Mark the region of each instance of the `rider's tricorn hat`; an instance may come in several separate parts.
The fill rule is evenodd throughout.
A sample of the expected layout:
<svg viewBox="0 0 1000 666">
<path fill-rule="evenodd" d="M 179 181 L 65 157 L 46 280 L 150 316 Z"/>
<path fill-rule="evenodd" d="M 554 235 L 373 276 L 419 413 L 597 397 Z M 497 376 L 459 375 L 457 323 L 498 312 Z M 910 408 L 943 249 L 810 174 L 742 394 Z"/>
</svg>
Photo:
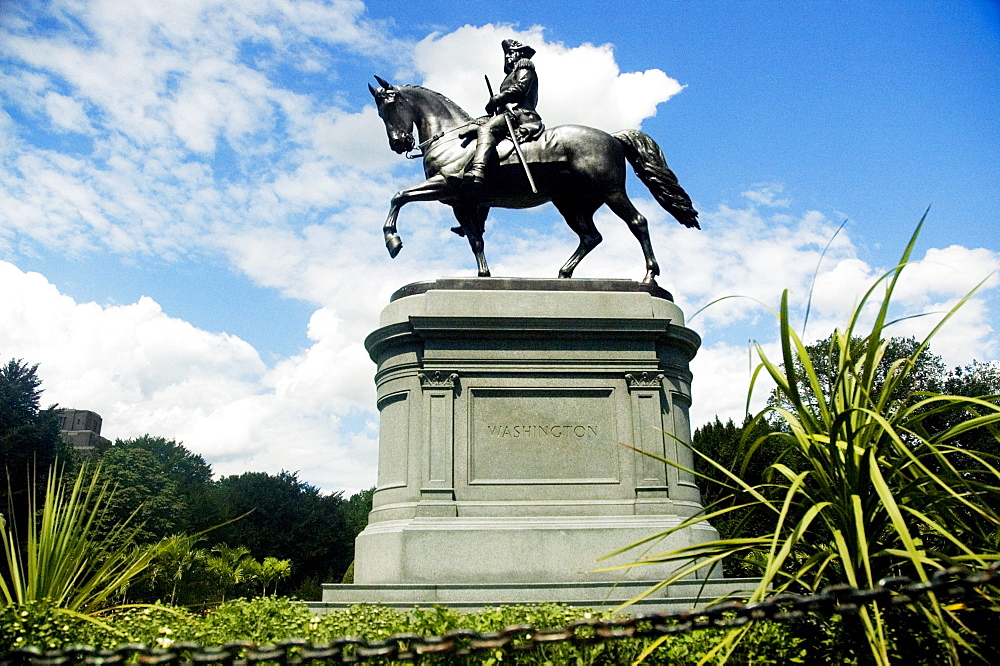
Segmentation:
<svg viewBox="0 0 1000 666">
<path fill-rule="evenodd" d="M 501 45 L 505 53 L 516 52 L 522 57 L 530 59 L 536 53 L 534 49 L 529 46 L 522 44 L 516 40 L 510 39 L 502 41 Z"/>
</svg>

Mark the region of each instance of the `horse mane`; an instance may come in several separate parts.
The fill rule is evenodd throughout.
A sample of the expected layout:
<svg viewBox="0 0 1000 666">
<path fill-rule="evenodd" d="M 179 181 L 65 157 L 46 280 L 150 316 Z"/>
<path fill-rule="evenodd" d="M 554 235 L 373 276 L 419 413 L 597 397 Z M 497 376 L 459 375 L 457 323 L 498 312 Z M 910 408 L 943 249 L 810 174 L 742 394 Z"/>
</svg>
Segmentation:
<svg viewBox="0 0 1000 666">
<path fill-rule="evenodd" d="M 444 105 L 449 106 L 455 109 L 463 116 L 465 120 L 473 120 L 472 116 L 470 115 L 456 103 L 446 96 L 434 90 L 416 85 L 400 85 L 396 88 L 401 88 L 419 91 L 425 93 L 427 93 L 441 101 Z"/>
</svg>

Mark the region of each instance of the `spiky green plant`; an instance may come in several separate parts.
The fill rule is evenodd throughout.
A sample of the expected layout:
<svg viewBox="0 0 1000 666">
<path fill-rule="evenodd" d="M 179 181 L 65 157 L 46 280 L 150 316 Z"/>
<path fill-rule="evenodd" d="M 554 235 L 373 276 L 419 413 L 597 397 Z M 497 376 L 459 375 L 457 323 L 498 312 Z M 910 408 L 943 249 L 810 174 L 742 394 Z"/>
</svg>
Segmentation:
<svg viewBox="0 0 1000 666">
<path fill-rule="evenodd" d="M 7 604 L 22 605 L 35 602 L 49 603 L 65 612 L 88 616 L 110 606 L 115 596 L 146 569 L 157 552 L 153 548 L 132 548 L 138 527 L 128 520 L 103 533 L 97 530 L 103 508 L 113 492 L 106 481 L 101 481 L 99 468 L 90 469 L 85 464 L 70 484 L 61 468 L 54 468 L 49 473 L 42 502 L 34 489 L 28 496 L 29 517 L 26 523 L 26 539 L 22 546 L 12 526 L 3 526 L 0 530 L 7 570 L 0 577 L 0 592 Z"/>
<path fill-rule="evenodd" d="M 836 370 L 832 384 L 825 389 L 802 342 L 791 326 L 787 292 L 783 293 L 779 317 L 782 362 L 772 362 L 759 344 L 755 346 L 760 362 L 752 377 L 750 393 L 763 373 L 775 382 L 780 399 L 752 418 L 741 443 L 742 469 L 747 467 L 770 437 L 792 453 L 797 465 L 771 460 L 764 483 L 752 486 L 741 480 L 739 469 L 731 470 L 694 451 L 725 478 L 727 495 L 681 525 L 626 548 L 651 548 L 662 538 L 704 520 L 709 521 L 749 509 L 773 514 L 773 532 L 754 535 L 738 528 L 733 536 L 642 557 L 635 565 L 669 562 L 679 563 L 676 573 L 653 590 L 734 557 L 758 564 L 762 575 L 751 602 L 782 592 L 815 592 L 834 583 L 873 588 L 885 576 L 906 575 L 925 581 L 936 571 L 957 564 L 985 566 L 998 558 L 1000 471 L 995 458 L 956 446 L 958 436 L 981 427 L 993 432 L 1000 419 L 998 396 L 970 397 L 901 391 L 918 357 L 941 327 L 970 298 L 969 294 L 947 313 L 909 357 L 894 360 L 886 377 L 876 372 L 885 353 L 891 298 L 919 235 L 922 219 L 898 265 L 864 294 L 844 329 L 834 332 L 828 352 Z M 954 609 L 930 594 L 915 608 L 926 626 L 946 644 L 952 663 L 958 663 L 962 650 L 973 651 L 975 642 Z M 890 642 L 885 605 L 870 604 L 857 615 L 872 659 L 879 664 L 890 663 Z M 756 423 L 776 416 L 786 427 L 754 439 L 750 436 Z M 723 655 L 740 639 L 742 630 L 735 630 L 717 649 Z M 945 412 L 963 417 L 947 421 L 955 424 L 935 431 L 932 425 Z M 863 321 L 874 308 L 874 320 L 868 333 L 862 333 Z"/>
</svg>

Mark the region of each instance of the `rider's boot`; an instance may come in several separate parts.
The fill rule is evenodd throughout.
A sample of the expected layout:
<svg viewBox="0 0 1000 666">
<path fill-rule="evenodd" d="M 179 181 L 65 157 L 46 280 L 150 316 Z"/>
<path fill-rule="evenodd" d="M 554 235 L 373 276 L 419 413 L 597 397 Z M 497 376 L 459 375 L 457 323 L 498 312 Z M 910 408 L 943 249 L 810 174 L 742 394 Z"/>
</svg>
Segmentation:
<svg viewBox="0 0 1000 666">
<path fill-rule="evenodd" d="M 466 184 L 477 190 L 481 190 L 485 183 L 488 165 L 497 154 L 494 149 L 497 139 L 487 124 L 479 128 L 476 150 L 469 168 L 465 174 L 464 180 Z"/>
</svg>

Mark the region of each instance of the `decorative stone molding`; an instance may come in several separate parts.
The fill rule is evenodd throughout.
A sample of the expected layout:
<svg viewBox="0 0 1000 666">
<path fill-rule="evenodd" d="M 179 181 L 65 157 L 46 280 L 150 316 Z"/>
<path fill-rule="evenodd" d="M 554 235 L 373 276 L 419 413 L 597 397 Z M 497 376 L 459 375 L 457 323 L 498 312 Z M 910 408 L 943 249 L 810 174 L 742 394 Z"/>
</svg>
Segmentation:
<svg viewBox="0 0 1000 666">
<path fill-rule="evenodd" d="M 422 372 L 418 373 L 419 380 L 423 389 L 427 390 L 432 389 L 447 389 L 454 390 L 455 384 L 459 377 L 457 373 L 452 372 L 448 373 L 444 371 L 431 371 L 429 372 Z"/>
<path fill-rule="evenodd" d="M 629 373 L 624 376 L 629 390 L 652 389 L 662 389 L 664 377 L 663 373 L 657 373 L 644 371 L 637 373 Z"/>
</svg>

